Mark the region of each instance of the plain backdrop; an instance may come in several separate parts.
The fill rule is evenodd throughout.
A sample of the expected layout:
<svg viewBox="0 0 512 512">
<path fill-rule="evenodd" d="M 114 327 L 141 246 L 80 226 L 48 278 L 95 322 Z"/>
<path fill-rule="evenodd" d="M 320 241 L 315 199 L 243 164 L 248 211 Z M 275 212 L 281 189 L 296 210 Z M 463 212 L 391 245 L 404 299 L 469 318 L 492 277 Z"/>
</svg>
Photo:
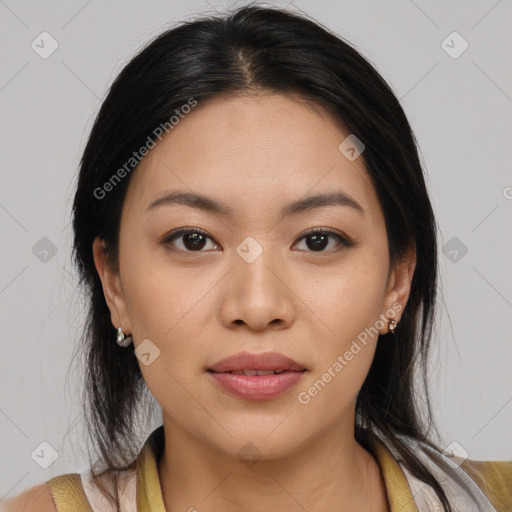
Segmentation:
<svg viewBox="0 0 512 512">
<path fill-rule="evenodd" d="M 79 160 L 94 118 L 111 81 L 140 46 L 176 22 L 242 5 L 242 2 L 198 1 L 28 1 L 0 0 L 0 151 L 0 231 L 1 235 L 0 298 L 1 353 L 0 364 L 0 500 L 61 473 L 85 471 L 83 423 L 77 403 L 81 375 L 69 371 L 84 315 L 70 258 L 71 239 L 70 210 Z M 467 1 L 383 0 L 270 2 L 307 13 L 354 44 L 373 63 L 399 97 L 417 137 L 440 230 L 441 288 L 430 375 L 434 411 L 446 446 L 457 441 L 472 459 L 512 460 L 512 270 L 512 196 L 511 149 L 512 77 L 510 59 L 512 48 L 512 1 Z M 49 444 L 59 456 L 47 469 L 40 466 L 35 455 L 49 449 Z M 47 52 L 59 45 L 52 54 L 43 59 L 41 37 Z"/>
</svg>

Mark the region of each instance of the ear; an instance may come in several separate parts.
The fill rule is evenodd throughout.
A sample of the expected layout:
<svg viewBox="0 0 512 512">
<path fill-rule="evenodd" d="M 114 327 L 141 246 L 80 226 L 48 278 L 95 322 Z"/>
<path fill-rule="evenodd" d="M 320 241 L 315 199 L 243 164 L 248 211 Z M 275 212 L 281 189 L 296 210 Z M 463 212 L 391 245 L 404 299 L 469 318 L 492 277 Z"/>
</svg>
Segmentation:
<svg viewBox="0 0 512 512">
<path fill-rule="evenodd" d="M 115 330 L 119 327 L 127 334 L 132 334 L 132 328 L 126 310 L 126 306 L 120 280 L 119 273 L 113 271 L 107 263 L 105 242 L 97 236 L 93 243 L 93 256 L 96 268 L 101 281 L 105 298 L 111 314 L 111 320 Z"/>
<path fill-rule="evenodd" d="M 406 306 L 410 293 L 411 285 L 416 265 L 416 251 L 415 244 L 412 244 L 406 252 L 395 264 L 391 270 L 384 302 L 385 309 L 381 317 L 387 317 L 389 320 L 393 319 L 398 323 Z M 381 334 L 390 333 L 387 321 L 385 327 L 379 331 Z M 390 312 L 394 312 L 394 317 Z"/>
</svg>

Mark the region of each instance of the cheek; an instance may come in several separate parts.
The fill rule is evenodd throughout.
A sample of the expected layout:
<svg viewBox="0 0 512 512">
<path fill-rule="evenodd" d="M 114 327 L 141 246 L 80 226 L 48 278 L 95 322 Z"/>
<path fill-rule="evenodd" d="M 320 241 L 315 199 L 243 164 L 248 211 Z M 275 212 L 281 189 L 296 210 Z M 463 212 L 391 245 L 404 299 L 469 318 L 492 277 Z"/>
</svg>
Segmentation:
<svg viewBox="0 0 512 512">
<path fill-rule="evenodd" d="M 138 339 L 150 338 L 160 345 L 173 336 L 174 332 L 184 328 L 193 316 L 201 309 L 200 300 L 212 285 L 207 274 L 204 274 L 204 279 L 194 279 L 193 270 L 179 269 L 173 266 L 165 256 L 162 249 L 151 247 L 148 243 L 146 247 L 141 246 L 131 248 L 127 246 L 121 256 L 121 274 L 123 285 L 123 292 L 129 317 L 131 321 L 133 332 Z"/>
<path fill-rule="evenodd" d="M 147 366 L 139 362 L 143 377 L 150 391 L 167 412 L 177 414 L 186 407 L 190 397 L 185 390 L 193 389 L 197 385 L 196 378 L 203 370 L 203 357 L 211 348 L 212 340 L 205 333 L 211 332 L 206 324 L 212 318 L 211 311 L 214 307 L 211 291 L 220 277 L 212 272 L 204 271 L 199 275 L 193 268 L 179 269 L 174 267 L 163 257 L 146 257 L 135 252 L 126 257 L 125 273 L 122 277 L 127 310 L 131 323 L 136 348 L 143 340 L 149 339 L 156 347 L 157 358 Z"/>
<path fill-rule="evenodd" d="M 316 293 L 310 294 L 306 302 L 314 313 L 313 318 L 318 331 L 315 337 L 317 359 L 314 371 L 308 380 L 302 387 L 304 401 L 309 401 L 308 405 L 333 421 L 346 407 L 350 408 L 366 378 L 374 357 L 380 324 L 376 325 L 382 311 L 383 291 L 386 283 L 387 261 L 385 254 L 375 250 L 361 251 L 335 270 L 329 269 L 328 277 L 319 276 L 314 280 Z M 302 291 L 307 294 L 307 287 Z"/>
<path fill-rule="evenodd" d="M 321 418 L 325 429 L 347 411 L 351 411 L 361 388 L 367 376 L 372 363 L 378 338 L 378 334 L 375 325 L 381 311 L 381 298 L 380 287 L 383 283 L 377 274 L 359 272 L 354 268 L 354 272 L 326 281 L 322 287 L 322 294 L 317 296 L 315 322 L 324 335 L 315 336 L 317 358 L 314 370 L 298 391 L 298 402 L 306 408 L 308 421 L 312 422 L 311 428 L 319 427 L 312 418 L 316 415 Z"/>
<path fill-rule="evenodd" d="M 299 294 L 310 309 L 323 334 L 316 339 L 326 339 L 328 345 L 336 344 L 336 348 L 341 349 L 366 328 L 374 325 L 382 310 L 387 272 L 387 260 L 381 253 L 375 250 L 355 252 L 340 265 L 336 267 L 332 266 L 316 276 L 314 280 L 308 279 L 302 279 Z"/>
<path fill-rule="evenodd" d="M 198 354 L 205 353 L 201 343 L 205 343 L 196 322 L 199 316 L 205 318 L 200 299 L 207 291 L 204 280 L 192 280 L 189 274 L 177 271 L 156 258 L 148 259 L 135 251 L 126 258 L 123 278 L 123 290 L 135 340 L 135 348 L 144 340 L 149 339 L 155 345 L 149 345 L 158 355 L 147 366 L 140 360 L 139 365 L 145 382 L 150 392 L 166 412 L 179 421 L 183 411 L 190 407 L 190 396 L 186 391 L 194 389 L 197 372 L 190 370 L 198 366 Z"/>
</svg>

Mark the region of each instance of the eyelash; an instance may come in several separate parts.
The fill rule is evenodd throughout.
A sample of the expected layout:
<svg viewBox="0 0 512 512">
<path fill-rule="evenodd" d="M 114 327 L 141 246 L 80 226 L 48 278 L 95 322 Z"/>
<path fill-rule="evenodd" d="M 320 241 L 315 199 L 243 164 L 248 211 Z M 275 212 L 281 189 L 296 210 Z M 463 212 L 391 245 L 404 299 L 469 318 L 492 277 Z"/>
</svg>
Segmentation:
<svg viewBox="0 0 512 512">
<path fill-rule="evenodd" d="M 330 228 L 314 228 L 301 235 L 297 242 L 300 241 L 309 236 L 320 234 L 329 235 L 335 238 L 337 238 L 340 245 L 336 249 L 317 251 L 304 251 L 307 252 L 316 253 L 320 254 L 325 253 L 330 254 L 335 253 L 346 248 L 355 247 L 357 243 L 345 236 Z M 171 243 L 174 239 L 186 234 L 200 234 L 212 240 L 214 239 L 205 231 L 198 228 L 180 228 L 179 230 L 172 232 L 164 237 L 161 243 L 166 246 L 171 246 L 169 249 L 176 252 L 182 252 L 191 254 L 195 253 L 208 252 L 203 250 L 191 251 L 173 248 Z"/>
</svg>

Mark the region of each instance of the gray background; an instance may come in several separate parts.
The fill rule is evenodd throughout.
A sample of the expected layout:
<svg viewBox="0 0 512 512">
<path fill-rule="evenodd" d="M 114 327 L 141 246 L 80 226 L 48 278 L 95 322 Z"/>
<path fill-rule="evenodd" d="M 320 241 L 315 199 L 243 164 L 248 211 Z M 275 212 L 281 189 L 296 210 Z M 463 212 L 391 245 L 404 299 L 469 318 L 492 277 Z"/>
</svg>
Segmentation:
<svg viewBox="0 0 512 512">
<path fill-rule="evenodd" d="M 2 340 L 0 403 L 0 500 L 61 473 L 84 471 L 83 423 L 76 405 L 80 373 L 68 371 L 84 316 L 70 257 L 70 210 L 78 162 L 94 117 L 112 79 L 141 45 L 174 22 L 243 2 L 166 1 L 26 1 L 0 0 L 0 113 L 1 117 L 0 232 L 2 237 L 0 275 L 0 320 Z M 446 445 L 456 440 L 473 459 L 512 460 L 512 389 L 511 380 L 512 239 L 510 231 L 512 205 L 511 144 L 512 80 L 510 63 L 512 14 L 512 1 L 372 1 L 296 0 L 288 8 L 304 11 L 352 42 L 370 59 L 400 98 L 418 140 L 439 225 L 442 288 L 432 361 L 431 388 L 437 420 Z M 54 447 L 59 456 L 47 470 L 40 467 L 30 455 L 44 440 Z M 45 30 L 58 42 L 58 49 L 45 60 L 30 45 Z M 455 59 L 463 41 L 449 35 L 456 30 L 470 46 Z M 55 255 L 42 249 L 54 246 Z M 288 1 L 272 2 L 286 7 Z"/>
</svg>

